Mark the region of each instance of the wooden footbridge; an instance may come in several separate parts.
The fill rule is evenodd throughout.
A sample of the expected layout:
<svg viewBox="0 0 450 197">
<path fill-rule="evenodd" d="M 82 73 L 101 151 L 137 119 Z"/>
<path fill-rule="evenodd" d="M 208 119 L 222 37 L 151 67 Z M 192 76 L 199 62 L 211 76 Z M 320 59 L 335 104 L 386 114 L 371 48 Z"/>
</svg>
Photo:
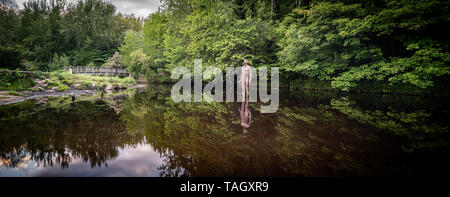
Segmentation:
<svg viewBox="0 0 450 197">
<path fill-rule="evenodd" d="M 75 66 L 71 67 L 66 67 L 65 70 L 69 70 L 70 72 L 70 74 L 87 74 L 99 76 L 114 76 L 125 77 L 129 76 L 129 75 L 126 69 L 118 68 L 95 67 L 82 66 Z"/>
</svg>

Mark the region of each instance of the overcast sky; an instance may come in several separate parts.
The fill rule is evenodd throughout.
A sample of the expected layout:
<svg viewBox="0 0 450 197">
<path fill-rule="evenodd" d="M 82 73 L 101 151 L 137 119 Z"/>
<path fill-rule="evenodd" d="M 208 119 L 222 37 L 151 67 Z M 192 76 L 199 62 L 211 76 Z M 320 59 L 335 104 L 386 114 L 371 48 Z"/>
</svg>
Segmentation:
<svg viewBox="0 0 450 197">
<path fill-rule="evenodd" d="M 158 7 L 160 4 L 160 0 L 103 0 L 105 1 L 112 2 L 116 7 L 118 12 L 124 13 L 127 14 L 134 14 L 137 16 L 143 17 L 147 17 L 150 13 L 157 11 Z M 29 0 L 15 0 L 21 9 L 24 2 Z M 76 2 L 79 0 L 66 0 L 66 2 Z"/>
</svg>

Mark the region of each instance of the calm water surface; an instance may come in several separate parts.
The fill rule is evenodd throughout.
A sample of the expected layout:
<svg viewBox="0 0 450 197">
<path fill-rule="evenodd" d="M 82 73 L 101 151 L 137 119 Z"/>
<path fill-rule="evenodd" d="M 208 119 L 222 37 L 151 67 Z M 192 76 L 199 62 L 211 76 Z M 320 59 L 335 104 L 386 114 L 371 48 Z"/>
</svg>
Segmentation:
<svg viewBox="0 0 450 197">
<path fill-rule="evenodd" d="M 307 91 L 292 92 L 282 89 L 279 111 L 273 114 L 263 114 L 259 112 L 261 103 L 250 103 L 247 107 L 237 103 L 174 103 L 170 98 L 170 86 L 150 85 L 144 88 L 114 94 L 102 99 L 97 95 L 79 97 L 73 103 L 70 97 L 57 97 L 46 100 L 30 100 L 19 103 L 0 106 L 0 176 L 232 176 L 280 177 L 289 176 L 343 176 L 440 175 L 449 173 L 447 160 L 449 149 L 448 121 L 449 113 L 448 101 L 428 98 L 405 96 L 361 95 Z M 248 122 L 248 116 L 241 116 L 243 110 L 251 114 L 250 128 L 243 130 L 241 122 Z"/>
</svg>

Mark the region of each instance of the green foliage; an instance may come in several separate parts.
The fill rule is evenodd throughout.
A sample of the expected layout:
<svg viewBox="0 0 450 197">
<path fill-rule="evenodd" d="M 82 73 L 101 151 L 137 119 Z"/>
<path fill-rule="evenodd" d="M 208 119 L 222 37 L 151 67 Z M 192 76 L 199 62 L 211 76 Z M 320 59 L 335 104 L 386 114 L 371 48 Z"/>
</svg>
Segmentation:
<svg viewBox="0 0 450 197">
<path fill-rule="evenodd" d="M 142 38 L 142 34 L 141 32 L 137 32 L 132 30 L 128 30 L 125 35 L 124 42 L 124 43 L 119 49 L 121 54 L 124 59 L 125 62 L 128 62 L 130 57 L 130 54 L 135 51 L 139 49 L 142 49 L 143 43 Z"/>
<path fill-rule="evenodd" d="M 31 77 L 27 74 L 25 74 L 17 72 L 11 72 L 13 73 L 7 72 L 0 72 L 0 90 L 21 91 L 25 91 L 30 89 L 34 84 L 32 77 Z"/>
<path fill-rule="evenodd" d="M 128 68 L 132 68 L 132 72 L 138 72 L 145 75 L 153 81 L 162 81 L 160 75 L 170 72 L 173 67 L 180 66 L 192 67 L 194 58 L 203 59 L 203 67 L 217 66 L 223 69 L 228 66 L 241 66 L 243 58 L 249 58 L 252 65 L 259 66 L 270 66 L 276 63 L 275 51 L 277 47 L 275 43 L 276 39 L 275 35 L 274 22 L 269 20 L 270 16 L 266 11 L 267 4 L 258 1 L 251 6 L 242 5 L 227 1 L 164 1 L 162 6 L 166 9 L 151 14 L 144 24 L 143 32 L 128 31 L 125 37 L 124 44 L 120 47 L 120 51 Z M 138 69 L 137 64 L 130 65 L 131 54 L 140 49 L 149 58 L 143 69 Z M 235 12 L 239 10 L 243 15 Z"/>
<path fill-rule="evenodd" d="M 115 16 L 116 26 L 117 31 L 122 32 L 124 32 L 128 30 L 133 30 L 138 32 L 142 30 L 142 27 L 143 19 L 139 17 L 140 18 L 135 18 L 137 17 L 133 15 L 135 14 L 127 15 L 123 15 L 120 13 Z"/>
<path fill-rule="evenodd" d="M 138 31 L 142 29 L 142 19 L 138 18 L 133 15 L 124 16 L 120 14 L 116 14 L 116 9 L 111 3 L 100 0 L 93 0 L 79 1 L 75 3 L 66 3 L 66 1 L 58 0 L 41 1 L 39 0 L 30 0 L 24 3 L 24 8 L 19 10 L 13 1 L 6 0 L 2 5 L 0 12 L 1 23 L 0 30 L 0 55 L 1 59 L 0 66 L 12 69 L 19 68 L 35 70 L 35 68 L 42 71 L 51 71 L 62 68 L 59 65 L 54 63 L 62 59 L 55 58 L 55 54 L 65 54 L 64 62 L 76 66 L 86 66 L 89 64 L 97 66 L 104 64 L 107 59 L 118 49 L 123 40 L 123 33 L 129 29 L 134 29 Z M 25 64 L 21 68 L 21 63 Z"/>
<path fill-rule="evenodd" d="M 18 24 L 18 20 L 19 18 L 17 14 L 17 11 L 18 7 L 15 1 L 13 0 L 1 0 L 0 3 L 0 54 L 3 54 L 4 51 L 3 47 L 10 46 L 14 44 L 16 40 L 11 38 L 14 38 Z M 3 62 L 3 56 L 1 56 L 2 62 L 0 65 L 1 66 L 3 67 L 4 63 Z"/>
<path fill-rule="evenodd" d="M 104 66 L 102 67 L 115 68 L 123 68 L 124 66 L 124 64 L 122 56 L 116 51 L 113 55 L 112 57 L 108 58 L 107 62 L 101 66 Z"/>
<path fill-rule="evenodd" d="M 168 18 L 167 13 L 159 11 L 159 12 L 154 13 L 145 21 L 143 33 L 142 37 L 144 53 L 148 55 L 150 59 L 150 68 L 164 68 L 165 64 L 167 63 L 166 59 L 164 55 L 164 46 L 165 48 L 164 41 L 165 37 L 164 35 L 166 31 L 166 26 L 168 22 Z"/>
<path fill-rule="evenodd" d="M 449 76 L 450 72 L 449 62 L 450 58 L 448 51 L 449 45 L 445 38 L 439 33 L 440 27 L 448 25 L 448 1 L 441 1 L 430 0 L 426 1 L 391 1 L 378 7 L 371 5 L 335 3 L 325 3 L 312 4 L 306 9 L 295 9 L 289 16 L 285 17 L 278 31 L 283 35 L 278 43 L 281 49 L 277 54 L 281 65 L 284 70 L 297 73 L 322 80 L 331 80 L 333 87 L 344 90 L 356 87 L 360 80 L 387 81 L 392 84 L 399 83 L 412 85 L 423 89 L 432 87 L 438 79 Z"/>
<path fill-rule="evenodd" d="M 0 44 L 0 68 L 4 68 L 11 69 L 21 68 L 21 62 L 23 54 L 23 51 L 19 48 L 5 46 L 1 46 Z"/>
<path fill-rule="evenodd" d="M 253 66 L 269 66 L 277 60 L 274 54 L 275 43 L 273 23 L 268 19 L 267 13 L 263 12 L 264 4 L 259 2 L 253 9 L 248 8 L 244 8 L 246 14 L 243 18 L 236 14 L 237 5 L 227 2 L 218 1 L 214 2 L 206 1 L 199 1 L 194 3 L 192 13 L 177 21 L 177 24 L 173 24 L 172 20 L 168 23 L 164 43 L 165 55 L 169 64 L 165 67 L 172 68 L 179 65 L 189 66 L 193 65 L 193 58 L 202 58 L 204 67 L 213 66 L 218 66 L 223 69 L 227 66 L 241 66 L 243 58 L 248 58 Z M 178 16 L 169 15 L 169 17 L 180 17 Z"/>
<path fill-rule="evenodd" d="M 60 91 L 64 91 L 69 89 L 68 85 L 62 83 L 65 81 L 65 77 L 61 74 L 57 73 L 52 73 L 52 74 L 48 80 L 46 80 L 49 90 L 55 87 L 59 88 L 56 90 Z"/>
<path fill-rule="evenodd" d="M 143 33 L 143 44 L 139 46 L 134 44 L 122 45 L 123 48 L 133 46 L 129 53 L 140 48 L 150 57 L 150 68 L 156 68 L 168 71 L 177 66 L 191 66 L 194 58 L 202 59 L 204 67 L 217 66 L 223 69 L 227 66 L 240 66 L 243 58 L 247 58 L 253 66 L 280 66 L 286 73 L 296 73 L 287 81 L 305 77 L 330 83 L 332 88 L 343 90 L 354 90 L 363 82 L 368 81 L 395 86 L 416 87 L 411 90 L 417 92 L 434 87 L 449 77 L 449 44 L 440 28 L 448 25 L 448 1 L 429 0 L 425 1 L 404 1 L 374 2 L 352 1 L 309 1 L 298 3 L 279 1 L 273 5 L 267 1 L 242 2 L 238 1 L 198 1 L 168 0 L 163 2 L 164 9 L 152 14 L 145 22 Z"/>
<path fill-rule="evenodd" d="M 63 55 L 59 56 L 58 54 L 55 54 L 51 63 L 49 64 L 48 71 L 54 71 L 64 69 L 62 68 L 70 66 L 69 62 L 69 58 L 67 56 Z"/>
<path fill-rule="evenodd" d="M 136 32 L 132 30 L 128 30 L 125 35 L 124 44 L 119 48 L 121 55 L 122 53 L 123 61 L 124 65 L 126 66 L 129 72 L 134 73 L 139 78 L 139 74 L 143 74 L 144 73 L 144 69 L 142 68 L 143 64 L 148 65 L 149 61 L 147 55 L 143 53 L 142 46 L 143 48 L 143 43 L 142 32 Z M 140 62 L 140 60 L 145 60 L 145 62 Z M 133 57 L 131 56 L 133 53 Z"/>
<path fill-rule="evenodd" d="M 84 74 L 71 74 L 68 72 L 64 72 L 60 74 L 56 73 L 52 73 L 52 77 L 49 78 L 62 85 L 57 84 L 60 89 L 65 89 L 65 86 L 69 86 L 71 87 L 75 84 L 80 84 L 79 89 L 90 89 L 94 83 L 97 90 L 102 90 L 109 84 L 113 84 L 120 85 L 124 87 L 132 86 L 137 84 L 134 79 L 127 77 L 122 78 L 118 77 L 99 76 L 95 76 Z M 60 75 L 63 79 L 59 79 Z"/>
<path fill-rule="evenodd" d="M 47 76 L 48 78 L 48 73 L 45 73 L 41 71 L 35 71 L 37 72 L 33 72 L 33 76 L 36 78 L 41 79 L 41 80 L 46 78 Z"/>
<path fill-rule="evenodd" d="M 88 0 L 70 4 L 60 0 L 41 1 L 29 0 L 20 11 L 14 1 L 4 0 L 0 12 L 0 64 L 1 68 L 49 71 L 57 70 L 67 65 L 84 66 L 126 67 L 137 76 L 141 75 L 151 80 L 166 81 L 164 76 L 177 66 L 193 67 L 193 59 L 202 59 L 204 67 L 216 66 L 220 68 L 241 66 L 243 58 L 247 58 L 252 66 L 259 67 L 279 66 L 289 82 L 302 79 L 323 81 L 338 90 L 354 91 L 364 86 L 363 83 L 387 84 L 394 89 L 404 86 L 414 92 L 434 91 L 446 89 L 450 71 L 449 43 L 447 37 L 449 33 L 444 27 L 449 26 L 450 0 L 405 0 L 382 1 L 340 0 L 277 1 L 261 0 L 252 1 L 224 0 L 213 1 L 203 0 L 162 0 L 161 9 L 144 19 L 129 15 L 116 14 L 116 9 L 111 3 L 100 0 Z M 309 87 L 323 86 L 310 84 Z"/>
<path fill-rule="evenodd" d="M 138 75 L 136 75 L 139 79 L 139 74 L 142 73 L 144 74 L 149 72 L 150 71 L 149 64 L 149 57 L 144 53 L 143 53 L 142 49 L 138 49 L 130 54 L 129 58 L 126 59 L 126 62 L 127 68 L 130 73 L 134 73 Z"/>
<path fill-rule="evenodd" d="M 127 86 L 131 85 L 135 85 L 136 83 L 134 79 L 129 77 L 124 77 L 126 78 L 122 78 L 119 80 L 122 85 Z"/>
</svg>

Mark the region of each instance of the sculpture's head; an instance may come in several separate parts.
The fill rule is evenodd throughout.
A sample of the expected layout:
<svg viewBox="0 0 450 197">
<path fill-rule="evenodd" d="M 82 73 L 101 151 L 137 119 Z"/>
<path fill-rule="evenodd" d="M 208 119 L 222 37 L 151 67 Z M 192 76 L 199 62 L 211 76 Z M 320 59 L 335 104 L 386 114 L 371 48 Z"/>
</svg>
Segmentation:
<svg viewBox="0 0 450 197">
<path fill-rule="evenodd" d="M 244 66 L 248 65 L 248 60 L 246 59 L 244 59 L 243 64 L 244 62 Z"/>
</svg>

